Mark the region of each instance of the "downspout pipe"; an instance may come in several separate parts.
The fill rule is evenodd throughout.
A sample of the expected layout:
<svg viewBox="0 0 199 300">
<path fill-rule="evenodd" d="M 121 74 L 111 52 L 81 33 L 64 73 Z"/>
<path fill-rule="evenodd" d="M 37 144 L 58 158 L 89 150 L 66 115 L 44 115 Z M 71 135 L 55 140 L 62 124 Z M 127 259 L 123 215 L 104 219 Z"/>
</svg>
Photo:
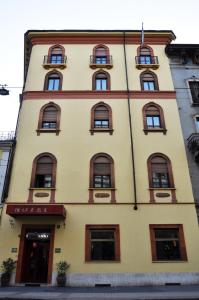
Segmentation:
<svg viewBox="0 0 199 300">
<path fill-rule="evenodd" d="M 125 30 L 123 33 L 123 46 L 124 54 L 125 68 L 126 86 L 127 97 L 128 109 L 129 122 L 130 134 L 131 153 L 132 170 L 133 176 L 133 180 L 134 198 L 134 210 L 136 210 L 138 209 L 137 202 L 137 194 L 136 183 L 135 170 L 135 166 L 134 147 L 132 130 L 132 120 L 131 113 L 130 94 L 129 88 L 128 69 L 127 65 L 126 48 L 126 39 Z"/>
</svg>

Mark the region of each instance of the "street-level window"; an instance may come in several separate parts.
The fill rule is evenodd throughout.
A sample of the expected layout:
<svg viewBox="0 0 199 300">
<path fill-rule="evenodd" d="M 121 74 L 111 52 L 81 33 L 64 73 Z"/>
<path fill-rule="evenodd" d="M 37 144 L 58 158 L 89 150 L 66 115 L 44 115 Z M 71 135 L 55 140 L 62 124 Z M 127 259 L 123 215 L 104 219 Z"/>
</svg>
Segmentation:
<svg viewBox="0 0 199 300">
<path fill-rule="evenodd" d="M 120 255 L 119 234 L 119 225 L 86 225 L 86 261 L 119 261 L 120 259 Z"/>
<path fill-rule="evenodd" d="M 176 261 L 187 260 L 183 230 L 182 225 L 149 225 L 150 229 L 151 242 L 152 252 L 152 257 L 153 261 Z"/>
</svg>

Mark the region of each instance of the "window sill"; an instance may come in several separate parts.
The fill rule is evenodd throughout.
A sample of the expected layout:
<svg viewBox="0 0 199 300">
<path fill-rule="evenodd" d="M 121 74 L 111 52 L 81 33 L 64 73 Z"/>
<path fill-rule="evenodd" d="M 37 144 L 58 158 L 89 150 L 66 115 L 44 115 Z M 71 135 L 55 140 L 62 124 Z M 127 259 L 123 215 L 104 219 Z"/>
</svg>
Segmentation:
<svg viewBox="0 0 199 300">
<path fill-rule="evenodd" d="M 68 66 L 64 63 L 55 64 L 49 63 L 45 63 L 44 65 L 43 63 L 43 68 L 47 69 L 47 70 L 51 68 L 55 68 L 64 69 Z"/>
<path fill-rule="evenodd" d="M 136 68 L 139 69 L 144 69 L 142 68 L 149 69 L 150 69 L 150 68 L 154 70 L 155 70 L 159 68 L 159 64 L 136 64 Z"/>
<path fill-rule="evenodd" d="M 154 129 L 150 128 L 152 129 L 143 129 L 143 130 L 146 136 L 148 133 L 149 132 L 162 132 L 165 136 L 167 132 L 167 130 L 166 129 L 160 128 L 159 129 L 155 128 Z"/>
<path fill-rule="evenodd" d="M 36 131 L 38 136 L 39 135 L 41 134 L 39 133 L 56 133 L 56 135 L 59 135 L 59 132 L 62 130 L 56 129 L 37 129 Z"/>
<path fill-rule="evenodd" d="M 109 63 L 105 64 L 99 64 L 91 63 L 90 66 L 90 68 L 94 69 L 101 68 L 111 69 L 113 66 L 113 64 L 107 64 Z"/>
<path fill-rule="evenodd" d="M 109 128 L 105 129 L 107 128 L 92 128 L 94 129 L 90 129 L 91 136 L 92 135 L 96 132 L 106 132 L 107 134 L 107 132 L 111 135 L 112 135 L 114 130 Z"/>
<path fill-rule="evenodd" d="M 159 187 L 161 188 L 155 187 L 156 188 L 150 187 L 149 190 L 176 190 L 176 188 L 174 187 L 163 188 Z"/>
<path fill-rule="evenodd" d="M 110 187 L 106 188 L 96 187 L 91 187 L 87 190 L 116 190 L 116 188 Z"/>
<path fill-rule="evenodd" d="M 119 260 L 85 260 L 85 263 L 98 263 L 96 264 L 101 263 L 99 264 L 106 263 L 121 263 L 121 262 L 120 258 Z"/>
<path fill-rule="evenodd" d="M 152 260 L 152 263 L 187 263 L 188 261 L 188 259 L 183 259 L 179 260 Z"/>
<path fill-rule="evenodd" d="M 30 187 L 29 190 L 56 190 L 56 188 L 54 187 L 48 188 L 50 187 L 44 187 L 40 188 L 36 187 Z"/>
</svg>

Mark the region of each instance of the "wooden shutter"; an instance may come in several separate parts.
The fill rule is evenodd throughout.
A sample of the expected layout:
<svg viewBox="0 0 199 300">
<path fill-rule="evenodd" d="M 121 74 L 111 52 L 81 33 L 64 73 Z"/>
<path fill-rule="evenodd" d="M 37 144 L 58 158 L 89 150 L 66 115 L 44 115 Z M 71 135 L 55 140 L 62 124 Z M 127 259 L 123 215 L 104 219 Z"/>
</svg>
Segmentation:
<svg viewBox="0 0 199 300">
<path fill-rule="evenodd" d="M 144 47 L 140 49 L 140 55 L 149 56 L 150 56 L 150 50 L 148 48 Z"/>
<path fill-rule="evenodd" d="M 108 120 L 109 118 L 109 112 L 107 108 L 105 106 L 101 105 L 99 106 L 97 106 L 94 111 L 94 119 L 97 120 Z"/>
<path fill-rule="evenodd" d="M 52 106 L 49 106 L 45 108 L 43 115 L 43 122 L 56 122 L 57 120 L 57 112 L 58 112 L 56 107 Z"/>
<path fill-rule="evenodd" d="M 154 116 L 152 115 L 156 116 L 159 116 L 160 114 L 159 109 L 155 106 L 151 105 L 147 107 L 146 111 L 146 115 Z"/>
<path fill-rule="evenodd" d="M 56 47 L 52 49 L 51 54 L 54 55 L 62 55 L 62 49 L 60 47 Z"/>
<path fill-rule="evenodd" d="M 111 175 L 111 164 L 107 157 L 100 156 L 99 158 L 98 156 L 94 162 L 94 174 L 97 175 Z"/>
<path fill-rule="evenodd" d="M 154 173 L 168 173 L 168 167 L 166 159 L 162 158 L 164 157 L 156 156 L 158 157 L 154 157 L 151 161 L 151 165 L 152 171 Z"/>
<path fill-rule="evenodd" d="M 105 48 L 101 47 L 100 47 L 96 49 L 95 54 L 97 56 L 106 56 L 107 55 L 106 50 Z"/>
<path fill-rule="evenodd" d="M 48 156 L 44 156 L 37 160 L 36 174 L 39 175 L 52 174 L 52 170 L 53 164 L 52 159 Z"/>
</svg>

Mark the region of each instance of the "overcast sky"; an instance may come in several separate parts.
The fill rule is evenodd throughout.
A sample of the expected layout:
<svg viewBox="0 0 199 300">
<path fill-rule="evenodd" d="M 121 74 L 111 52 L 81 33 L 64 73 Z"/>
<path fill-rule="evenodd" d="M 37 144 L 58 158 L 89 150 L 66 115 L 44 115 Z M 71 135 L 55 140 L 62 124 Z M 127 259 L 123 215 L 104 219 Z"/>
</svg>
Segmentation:
<svg viewBox="0 0 199 300">
<path fill-rule="evenodd" d="M 128 29 L 137 30 L 141 29 L 141 23 L 144 22 L 144 29 L 149 30 L 169 29 L 174 31 L 177 38 L 175 43 L 199 43 L 199 0 L 168 0 L 166 1 L 160 0 L 59 0 L 8 0 L 1 1 L 0 34 L 1 38 L 0 55 L 0 84 L 6 84 L 10 87 L 10 96 L 0 96 L 0 131 L 14 130 L 17 116 L 19 95 L 23 82 L 23 51 L 24 33 L 30 29 Z"/>
</svg>

